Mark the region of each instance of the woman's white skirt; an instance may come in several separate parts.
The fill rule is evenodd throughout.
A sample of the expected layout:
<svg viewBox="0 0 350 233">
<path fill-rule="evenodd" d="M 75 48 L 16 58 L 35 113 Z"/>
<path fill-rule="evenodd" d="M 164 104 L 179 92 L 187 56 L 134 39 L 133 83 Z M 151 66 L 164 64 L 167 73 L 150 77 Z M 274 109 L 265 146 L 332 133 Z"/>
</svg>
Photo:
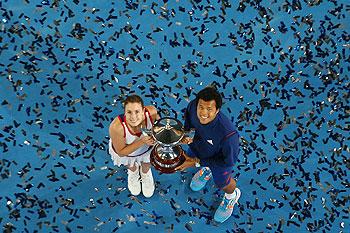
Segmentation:
<svg viewBox="0 0 350 233">
<path fill-rule="evenodd" d="M 150 161 L 150 155 L 152 150 L 151 149 L 139 156 L 133 157 L 123 156 L 119 156 L 114 150 L 112 146 L 112 142 L 113 141 L 109 140 L 109 153 L 111 156 L 112 161 L 113 159 L 113 164 L 119 166 L 123 165 L 126 166 L 130 166 L 132 167 L 136 165 L 140 166 L 142 162 L 145 163 L 149 163 Z"/>
</svg>

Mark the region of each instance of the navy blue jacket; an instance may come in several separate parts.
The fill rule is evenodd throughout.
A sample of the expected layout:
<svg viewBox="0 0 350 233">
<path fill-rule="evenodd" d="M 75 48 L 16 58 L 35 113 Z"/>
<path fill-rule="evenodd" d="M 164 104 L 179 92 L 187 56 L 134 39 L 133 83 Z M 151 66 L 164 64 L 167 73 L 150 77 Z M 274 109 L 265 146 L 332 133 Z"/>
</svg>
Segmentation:
<svg viewBox="0 0 350 233">
<path fill-rule="evenodd" d="M 185 122 L 184 127 L 186 131 L 192 128 L 196 129 L 195 134 L 193 139 L 193 143 L 189 144 L 190 148 L 200 160 L 201 166 L 208 166 L 231 167 L 234 165 L 237 160 L 239 152 L 239 135 L 233 123 L 220 111 L 219 112 L 214 120 L 206 125 L 202 125 L 199 121 L 196 111 L 197 107 L 197 102 L 193 99 L 189 104 L 185 112 Z"/>
</svg>

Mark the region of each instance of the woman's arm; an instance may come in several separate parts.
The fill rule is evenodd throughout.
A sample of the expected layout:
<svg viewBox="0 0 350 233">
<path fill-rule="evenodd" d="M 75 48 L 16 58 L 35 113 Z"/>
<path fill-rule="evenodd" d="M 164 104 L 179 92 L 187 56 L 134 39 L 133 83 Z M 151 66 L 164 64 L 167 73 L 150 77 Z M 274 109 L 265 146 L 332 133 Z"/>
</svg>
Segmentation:
<svg viewBox="0 0 350 233">
<path fill-rule="evenodd" d="M 124 129 L 122 125 L 119 121 L 118 119 L 115 120 L 119 122 L 113 122 L 110 127 L 109 129 L 110 139 L 111 137 L 113 147 L 116 153 L 121 156 L 127 156 L 138 149 L 139 148 L 144 145 L 147 144 L 149 145 L 153 143 L 153 139 L 151 137 L 147 136 L 141 136 L 141 138 L 128 145 L 125 142 L 124 133 Z"/>
</svg>

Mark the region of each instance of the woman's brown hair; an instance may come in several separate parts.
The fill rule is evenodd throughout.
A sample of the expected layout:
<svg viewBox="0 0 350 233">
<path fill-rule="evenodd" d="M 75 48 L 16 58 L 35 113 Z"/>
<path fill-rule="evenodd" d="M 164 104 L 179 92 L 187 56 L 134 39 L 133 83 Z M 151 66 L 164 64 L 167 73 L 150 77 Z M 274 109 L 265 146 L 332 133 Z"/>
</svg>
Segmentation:
<svg viewBox="0 0 350 233">
<path fill-rule="evenodd" d="M 141 97 L 135 94 L 133 95 L 131 95 L 126 98 L 123 103 L 124 109 L 125 107 L 128 103 L 140 103 L 143 109 L 144 107 L 144 103 Z"/>
</svg>

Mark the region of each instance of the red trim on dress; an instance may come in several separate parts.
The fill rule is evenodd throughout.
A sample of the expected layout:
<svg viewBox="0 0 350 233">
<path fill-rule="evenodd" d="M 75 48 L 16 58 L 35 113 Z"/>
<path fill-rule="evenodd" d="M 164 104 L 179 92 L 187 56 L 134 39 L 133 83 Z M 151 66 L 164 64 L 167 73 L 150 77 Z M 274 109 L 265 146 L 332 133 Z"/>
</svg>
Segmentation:
<svg viewBox="0 0 350 233">
<path fill-rule="evenodd" d="M 147 129 L 147 119 L 146 112 L 148 112 L 147 108 L 145 108 L 144 114 L 145 120 L 145 124 Z"/>
<path fill-rule="evenodd" d="M 120 116 L 118 116 L 118 118 L 120 121 L 122 125 L 124 134 L 124 138 L 126 138 L 126 133 L 124 125 L 122 120 Z"/>
<path fill-rule="evenodd" d="M 153 126 L 154 122 L 150 113 L 147 108 L 146 110 L 150 118 L 151 123 Z M 146 121 L 146 125 L 147 127 L 147 123 Z"/>
</svg>

